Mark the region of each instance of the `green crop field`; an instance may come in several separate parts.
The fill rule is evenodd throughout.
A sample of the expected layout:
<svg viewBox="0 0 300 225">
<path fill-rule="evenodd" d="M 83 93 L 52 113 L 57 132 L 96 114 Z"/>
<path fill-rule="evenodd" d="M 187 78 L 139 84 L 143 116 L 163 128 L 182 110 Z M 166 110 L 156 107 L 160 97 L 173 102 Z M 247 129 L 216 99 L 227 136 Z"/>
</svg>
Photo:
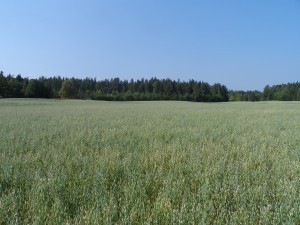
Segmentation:
<svg viewBox="0 0 300 225">
<path fill-rule="evenodd" d="M 160 102 L 109 102 L 80 100 L 0 99 L 0 224 L 300 224 L 300 103 L 296 102 L 222 103 Z"/>
</svg>

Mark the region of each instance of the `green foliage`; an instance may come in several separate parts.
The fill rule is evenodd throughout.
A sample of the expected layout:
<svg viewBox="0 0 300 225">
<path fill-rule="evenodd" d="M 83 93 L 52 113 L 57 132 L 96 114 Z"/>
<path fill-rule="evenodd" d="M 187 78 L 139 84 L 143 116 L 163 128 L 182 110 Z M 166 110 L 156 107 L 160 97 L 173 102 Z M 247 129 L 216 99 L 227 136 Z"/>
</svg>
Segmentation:
<svg viewBox="0 0 300 225">
<path fill-rule="evenodd" d="M 263 91 L 264 92 L 256 91 L 229 91 L 229 100 L 232 101 L 267 101 L 271 100 L 286 101 L 299 101 L 300 99 L 300 83 L 296 82 L 297 83 L 291 83 L 278 85 L 274 85 L 272 86 L 266 85 Z"/>
<path fill-rule="evenodd" d="M 62 99 L 63 98 L 68 98 L 73 99 L 71 98 L 76 98 L 78 93 L 77 92 L 76 86 L 75 85 L 73 81 L 74 80 L 64 80 L 62 84 L 62 86 L 59 92 L 59 93 Z"/>
<path fill-rule="evenodd" d="M 229 100 L 232 101 L 249 101 L 253 102 L 255 101 L 270 100 L 265 98 L 264 99 L 263 93 L 262 93 L 258 91 L 229 91 Z"/>
<path fill-rule="evenodd" d="M 25 94 L 24 92 L 25 97 L 38 97 L 38 81 L 36 80 L 30 80 L 27 86 L 26 85 Z"/>
<path fill-rule="evenodd" d="M 299 224 L 300 220 L 299 196 L 300 178 L 299 114 L 300 106 L 297 102 L 224 103 L 220 104 L 196 104 L 185 102 L 104 102 L 72 100 L 72 101 L 16 99 L 1 99 L 0 107 L 0 224 Z"/>
<path fill-rule="evenodd" d="M 3 72 L 0 73 L 0 97 L 19 97 L 42 98 L 76 98 L 115 101 L 137 101 L 160 100 L 175 100 L 192 101 L 215 102 L 219 102 L 228 101 L 228 93 L 227 89 L 224 85 L 216 84 L 211 86 L 207 83 L 191 80 L 188 82 L 175 81 L 170 79 L 164 79 L 160 80 L 156 78 L 136 80 L 130 80 L 130 83 L 126 80 L 122 81 L 119 78 L 107 79 L 100 81 L 91 78 L 79 79 L 74 78 L 68 79 L 62 79 L 59 77 L 48 78 L 42 77 L 35 79 L 28 80 L 27 78 L 23 78 L 19 74 L 15 79 L 12 75 L 4 76 Z"/>
<path fill-rule="evenodd" d="M 300 90 L 300 83 L 296 82 L 297 83 L 291 83 L 279 85 L 275 85 L 271 87 L 270 86 L 266 86 L 264 90 L 264 95 L 266 99 L 271 100 L 290 101 L 296 101 L 300 100 L 300 94 L 299 96 Z"/>
<path fill-rule="evenodd" d="M 228 91 L 227 87 L 218 83 L 211 85 L 205 82 L 200 82 L 193 80 L 185 81 L 166 79 L 159 80 L 155 77 L 148 80 L 144 79 L 134 81 L 133 79 L 123 81 L 118 78 L 108 79 L 98 81 L 94 78 L 76 79 L 77 78 L 66 79 L 59 77 L 52 77 L 48 78 L 42 77 L 35 79 L 22 78 L 21 75 L 14 76 L 10 75 L 5 76 L 1 70 L 0 75 L 0 98 L 4 97 L 7 98 L 13 97 L 18 98 L 22 97 L 39 98 L 75 98 L 114 101 L 138 101 L 161 100 L 176 100 L 185 101 L 208 102 L 246 101 L 266 101 L 270 100 L 289 101 L 300 101 L 300 85 L 298 82 L 272 86 L 266 85 L 263 92 L 259 91 Z"/>
</svg>

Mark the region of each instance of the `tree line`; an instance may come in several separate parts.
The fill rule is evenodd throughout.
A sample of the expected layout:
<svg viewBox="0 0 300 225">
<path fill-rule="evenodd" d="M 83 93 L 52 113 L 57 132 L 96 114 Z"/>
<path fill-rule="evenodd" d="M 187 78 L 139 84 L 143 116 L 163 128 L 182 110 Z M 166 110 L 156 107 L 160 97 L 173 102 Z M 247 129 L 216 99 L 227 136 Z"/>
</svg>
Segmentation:
<svg viewBox="0 0 300 225">
<path fill-rule="evenodd" d="M 157 78 L 134 80 L 121 80 L 118 78 L 107 79 L 98 81 L 94 78 L 87 78 L 83 79 L 73 78 L 63 78 L 59 76 L 50 78 L 40 77 L 36 79 L 30 79 L 20 75 L 14 76 L 10 74 L 6 75 L 1 70 L 0 75 L 0 97 L 31 98 L 72 98 L 117 101 L 152 100 L 180 100 L 185 101 L 208 102 L 245 101 L 266 101 L 270 100 L 289 101 L 300 101 L 300 83 L 290 83 L 270 86 L 266 85 L 263 91 L 238 91 L 228 90 L 227 87 L 218 83 L 211 85 L 205 82 L 192 80 L 186 81 L 173 80 L 169 79 L 157 79 Z"/>
<path fill-rule="evenodd" d="M 300 101 L 300 83 L 298 82 L 293 82 L 295 83 L 291 83 L 276 85 L 272 85 L 274 86 L 267 85 L 265 86 L 263 91 L 262 92 L 258 91 L 229 91 L 229 100 L 232 101 L 267 101 L 271 100 L 286 101 Z"/>
<path fill-rule="evenodd" d="M 167 79 L 156 79 L 158 78 L 132 80 L 121 80 L 118 78 L 107 79 L 98 81 L 94 78 L 87 78 L 83 79 L 73 78 L 50 77 L 50 78 L 41 77 L 37 79 L 33 79 L 25 78 L 20 75 L 14 76 L 9 73 L 6 77 L 3 72 L 0 72 L 0 97 L 31 98 L 60 98 L 106 100 L 113 101 L 157 100 L 177 100 L 203 102 L 225 102 L 229 100 L 228 90 L 227 87 L 218 83 L 211 85 L 205 82 L 192 80 L 187 82 L 183 81 Z"/>
</svg>

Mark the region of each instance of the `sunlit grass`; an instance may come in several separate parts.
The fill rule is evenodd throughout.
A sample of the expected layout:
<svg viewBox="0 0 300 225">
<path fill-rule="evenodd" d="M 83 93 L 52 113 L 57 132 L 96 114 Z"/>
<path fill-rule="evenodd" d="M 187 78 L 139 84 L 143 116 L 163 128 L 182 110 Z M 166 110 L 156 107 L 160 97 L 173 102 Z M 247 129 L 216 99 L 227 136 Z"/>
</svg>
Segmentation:
<svg viewBox="0 0 300 225">
<path fill-rule="evenodd" d="M 300 224 L 300 104 L 296 102 L 222 103 L 211 104 L 182 102 L 120 102 L 1 99 L 0 107 L 0 224 L 192 224 Z"/>
</svg>

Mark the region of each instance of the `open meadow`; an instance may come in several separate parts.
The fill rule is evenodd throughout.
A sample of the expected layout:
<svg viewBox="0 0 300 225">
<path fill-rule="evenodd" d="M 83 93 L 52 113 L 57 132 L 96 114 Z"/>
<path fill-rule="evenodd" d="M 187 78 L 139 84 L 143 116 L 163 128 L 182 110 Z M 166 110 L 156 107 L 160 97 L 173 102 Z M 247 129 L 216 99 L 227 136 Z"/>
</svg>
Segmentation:
<svg viewBox="0 0 300 225">
<path fill-rule="evenodd" d="M 146 102 L 112 102 L 80 100 L 4 99 L 0 99 L 0 224 L 300 224 L 300 102 L 258 102 L 200 103 L 168 101 Z"/>
</svg>

